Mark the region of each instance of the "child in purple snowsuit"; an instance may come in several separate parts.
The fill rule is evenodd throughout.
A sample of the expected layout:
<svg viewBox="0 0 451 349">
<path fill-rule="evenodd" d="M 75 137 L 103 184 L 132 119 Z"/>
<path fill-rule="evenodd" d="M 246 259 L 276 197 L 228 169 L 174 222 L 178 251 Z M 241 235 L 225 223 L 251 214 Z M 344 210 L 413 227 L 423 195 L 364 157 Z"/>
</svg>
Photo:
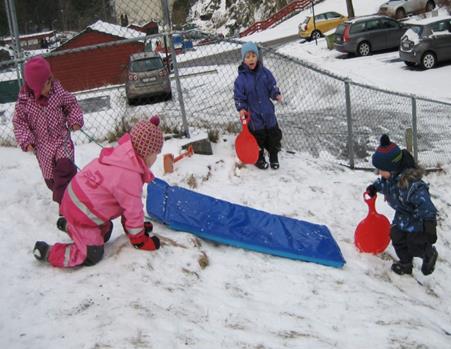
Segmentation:
<svg viewBox="0 0 451 349">
<path fill-rule="evenodd" d="M 60 204 L 66 187 L 77 171 L 74 161 L 74 147 L 69 131 L 78 131 L 83 125 L 83 114 L 75 97 L 64 89 L 59 81 L 53 79 L 49 64 L 42 56 L 36 56 L 27 61 L 24 68 L 24 77 L 25 83 L 18 94 L 13 120 L 14 132 L 17 143 L 23 151 L 35 153 L 46 184 L 53 193 L 53 201 Z"/>
<path fill-rule="evenodd" d="M 265 148 L 269 154 L 270 165 L 272 169 L 279 169 L 278 153 L 281 148 L 282 133 L 279 127 L 276 119 L 274 106 L 271 100 L 283 101 L 283 99 L 274 77 L 270 70 L 263 66 L 262 62 L 259 58 L 259 53 L 256 44 L 252 42 L 248 42 L 241 47 L 242 63 L 238 69 L 238 76 L 235 81 L 234 86 L 234 98 L 237 111 L 240 113 L 240 118 L 244 118 L 246 113 L 250 113 L 249 129 L 256 139 L 260 149 L 259 153 L 259 157 L 255 165 L 261 169 L 268 169 L 268 164 L 265 158 L 264 152 Z"/>
</svg>

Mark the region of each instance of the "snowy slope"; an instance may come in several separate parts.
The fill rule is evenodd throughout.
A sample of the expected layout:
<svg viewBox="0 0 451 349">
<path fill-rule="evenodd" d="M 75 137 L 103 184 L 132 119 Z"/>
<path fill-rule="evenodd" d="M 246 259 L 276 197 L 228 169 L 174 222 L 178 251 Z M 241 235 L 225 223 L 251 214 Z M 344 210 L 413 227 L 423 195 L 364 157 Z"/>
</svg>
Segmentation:
<svg viewBox="0 0 451 349">
<path fill-rule="evenodd" d="M 162 238 L 162 249 L 153 253 L 132 249 L 117 220 L 111 241 L 107 243 L 104 259 L 93 267 L 74 270 L 60 270 L 37 262 L 30 251 L 37 239 L 52 243 L 69 239 L 55 227 L 57 210 L 43 181 L 35 158 L 14 148 L 0 148 L 0 254 L 3 258 L 0 269 L 0 348 L 16 349 L 193 348 L 199 349 L 224 348 L 268 349 L 289 348 L 420 348 L 451 348 L 451 265 L 450 236 L 451 220 L 448 214 L 451 200 L 447 193 L 451 184 L 449 163 L 444 166 L 444 172 L 427 175 L 434 201 L 440 212 L 437 269 L 431 276 L 425 277 L 419 271 L 420 261 L 416 261 L 414 277 L 394 275 L 389 269 L 395 254 L 391 246 L 380 256 L 358 254 L 352 242 L 355 227 L 368 211 L 361 195 L 368 184 L 376 178 L 373 173 L 353 171 L 324 159 L 301 154 L 281 153 L 281 169 L 262 171 L 250 166 L 240 168 L 236 167 L 232 136 L 223 136 L 214 147 L 214 156 L 194 155 L 177 163 L 174 174 L 163 175 L 161 155 L 154 167 L 154 173 L 167 181 L 187 188 L 194 183 L 198 192 L 259 209 L 328 226 L 340 247 L 347 263 L 342 270 L 270 256 L 202 241 L 189 234 L 172 231 L 157 223 L 154 229 Z M 75 162 L 81 167 L 98 155 L 100 148 L 97 144 L 77 145 Z M 354 71 L 342 69 L 369 79 L 383 79 L 379 71 L 365 72 L 364 63 L 356 59 Z M 321 47 L 299 46 L 310 50 L 313 61 L 334 63 Z M 162 153 L 177 153 L 184 140 L 168 140 Z M 379 211 L 391 218 L 394 212 L 379 198 L 377 204 Z M 209 264 L 203 269 L 198 262 L 207 256 Z M 437 75 L 432 78 L 439 85 L 444 79 Z M 359 2 L 369 4 L 369 0 L 354 1 L 357 10 Z M 286 50 L 296 51 L 294 46 L 286 46 Z M 203 136 L 192 129 L 194 137 Z"/>
<path fill-rule="evenodd" d="M 162 157 L 158 159 L 153 172 L 173 184 L 189 187 L 187 183 L 197 183 L 196 191 L 270 212 L 327 225 L 338 242 L 347 261 L 343 270 L 274 257 L 201 241 L 188 234 L 171 231 L 156 223 L 155 230 L 166 242 L 156 253 L 137 251 L 130 246 L 117 221 L 112 239 L 107 245 L 104 259 L 96 266 L 74 270 L 59 270 L 36 262 L 31 253 L 35 240 L 68 241 L 67 237 L 53 226 L 58 212 L 41 178 L 35 159 L 17 149 L 0 148 L 1 176 L 0 256 L 4 256 L 0 274 L 2 285 L 0 289 L 0 347 L 5 348 L 280 348 L 359 348 L 364 347 L 379 348 L 446 348 L 451 346 L 450 258 L 449 237 L 451 222 L 447 212 L 451 202 L 445 190 L 451 183 L 448 174 L 431 174 L 428 178 L 434 200 L 441 212 L 438 248 L 440 256 L 435 273 L 425 278 L 416 268 L 415 276 L 423 285 L 410 276 L 396 276 L 389 270 L 394 254 L 391 246 L 383 256 L 360 255 L 353 246 L 353 233 L 357 224 L 366 214 L 366 207 L 361 198 L 364 187 L 376 177 L 367 172 L 354 172 L 321 159 L 314 159 L 306 155 L 282 153 L 280 171 L 262 171 L 252 167 L 236 168 L 232 137 L 226 137 L 214 146 L 214 156 L 196 155 L 178 162 L 174 174 L 162 176 Z M 98 154 L 100 149 L 95 143 L 77 147 L 77 164 L 81 167 Z M 176 153 L 183 140 L 169 140 L 162 151 Z M 393 212 L 379 198 L 378 209 L 391 218 Z M 203 270 L 198 261 L 205 253 L 210 264 Z"/>
</svg>

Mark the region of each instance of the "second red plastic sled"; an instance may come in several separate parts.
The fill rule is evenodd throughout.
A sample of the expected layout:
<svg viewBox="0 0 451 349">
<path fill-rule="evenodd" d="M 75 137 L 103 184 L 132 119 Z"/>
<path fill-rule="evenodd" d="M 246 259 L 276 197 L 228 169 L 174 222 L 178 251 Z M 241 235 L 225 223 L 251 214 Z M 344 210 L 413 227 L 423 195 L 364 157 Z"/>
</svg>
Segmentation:
<svg viewBox="0 0 451 349">
<path fill-rule="evenodd" d="M 357 249 L 361 252 L 376 254 L 382 253 L 386 249 L 390 242 L 390 222 L 384 215 L 377 213 L 375 206 L 377 195 L 371 198 L 366 192 L 363 195 L 364 200 L 368 206 L 369 209 L 367 217 L 362 220 L 358 225 L 355 231 L 354 240 Z"/>
</svg>

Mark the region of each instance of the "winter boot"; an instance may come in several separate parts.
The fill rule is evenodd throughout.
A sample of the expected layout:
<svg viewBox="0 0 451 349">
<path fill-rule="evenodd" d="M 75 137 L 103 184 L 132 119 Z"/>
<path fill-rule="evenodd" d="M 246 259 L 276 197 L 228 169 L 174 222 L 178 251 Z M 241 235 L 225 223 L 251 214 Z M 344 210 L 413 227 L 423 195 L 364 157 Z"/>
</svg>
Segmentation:
<svg viewBox="0 0 451 349">
<path fill-rule="evenodd" d="M 264 170 L 268 168 L 269 167 L 264 155 L 264 151 L 262 150 L 260 150 L 259 155 L 259 157 L 256 163 L 255 162 L 255 166 L 259 168 L 260 169 Z"/>
<path fill-rule="evenodd" d="M 67 233 L 67 221 L 65 217 L 64 216 L 60 216 L 57 221 L 56 225 L 59 230 L 64 232 Z"/>
<path fill-rule="evenodd" d="M 391 269 L 394 272 L 399 275 L 410 274 L 412 274 L 412 262 L 403 263 L 401 262 L 396 262 L 392 264 Z"/>
<path fill-rule="evenodd" d="M 436 262 L 438 257 L 438 253 L 435 247 L 432 247 L 430 252 L 426 254 L 424 256 L 422 265 L 421 270 L 424 275 L 429 275 L 434 272 Z"/>
<path fill-rule="evenodd" d="M 33 254 L 36 259 L 42 261 L 47 261 L 49 249 L 50 247 L 46 242 L 42 241 L 37 241 L 35 244 L 33 251 Z"/>
<path fill-rule="evenodd" d="M 103 236 L 104 240 L 104 243 L 108 242 L 111 236 L 113 229 L 113 222 L 111 221 L 109 221 L 105 224 L 109 224 L 109 228 L 108 229 Z"/>
<path fill-rule="evenodd" d="M 270 165 L 272 169 L 279 169 L 280 165 L 279 167 L 278 155 L 276 151 L 275 153 L 270 153 L 269 160 L 270 158 Z"/>
</svg>

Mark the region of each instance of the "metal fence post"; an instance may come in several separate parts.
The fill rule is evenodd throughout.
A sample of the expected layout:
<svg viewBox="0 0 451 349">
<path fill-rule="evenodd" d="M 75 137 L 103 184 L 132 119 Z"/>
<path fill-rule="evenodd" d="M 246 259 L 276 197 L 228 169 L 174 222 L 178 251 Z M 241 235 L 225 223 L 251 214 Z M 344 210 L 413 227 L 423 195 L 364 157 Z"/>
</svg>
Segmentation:
<svg viewBox="0 0 451 349">
<path fill-rule="evenodd" d="M 187 123 L 186 113 L 181 85 L 180 80 L 178 68 L 175 48 L 174 47 L 172 31 L 172 26 L 169 13 L 168 0 L 161 0 L 165 22 L 167 25 L 169 33 L 169 38 L 171 51 L 171 55 L 174 71 L 174 75 L 176 83 L 177 89 L 178 100 L 180 107 L 181 114 L 182 118 L 184 133 L 187 138 L 190 138 L 188 122 Z"/>
<path fill-rule="evenodd" d="M 355 164 L 354 161 L 353 131 L 352 120 L 351 104 L 350 87 L 350 82 L 349 80 L 345 80 L 345 87 L 346 109 L 347 124 L 348 134 L 348 140 L 347 138 L 348 145 L 349 161 L 349 165 L 351 169 L 354 169 Z"/>
<path fill-rule="evenodd" d="M 14 51 L 15 60 L 20 60 L 22 58 L 20 42 L 20 37 L 14 0 L 5 0 L 5 9 L 7 16 L 8 22 L 11 38 L 14 38 L 14 48 L 13 53 Z M 23 84 L 22 77 L 22 69 L 21 65 L 16 61 L 16 67 L 17 79 L 20 87 Z"/>
<path fill-rule="evenodd" d="M 415 162 L 418 162 L 418 147 L 417 120 L 417 108 L 415 95 L 411 97 L 412 103 L 412 123 L 413 143 L 413 153 Z"/>
</svg>

